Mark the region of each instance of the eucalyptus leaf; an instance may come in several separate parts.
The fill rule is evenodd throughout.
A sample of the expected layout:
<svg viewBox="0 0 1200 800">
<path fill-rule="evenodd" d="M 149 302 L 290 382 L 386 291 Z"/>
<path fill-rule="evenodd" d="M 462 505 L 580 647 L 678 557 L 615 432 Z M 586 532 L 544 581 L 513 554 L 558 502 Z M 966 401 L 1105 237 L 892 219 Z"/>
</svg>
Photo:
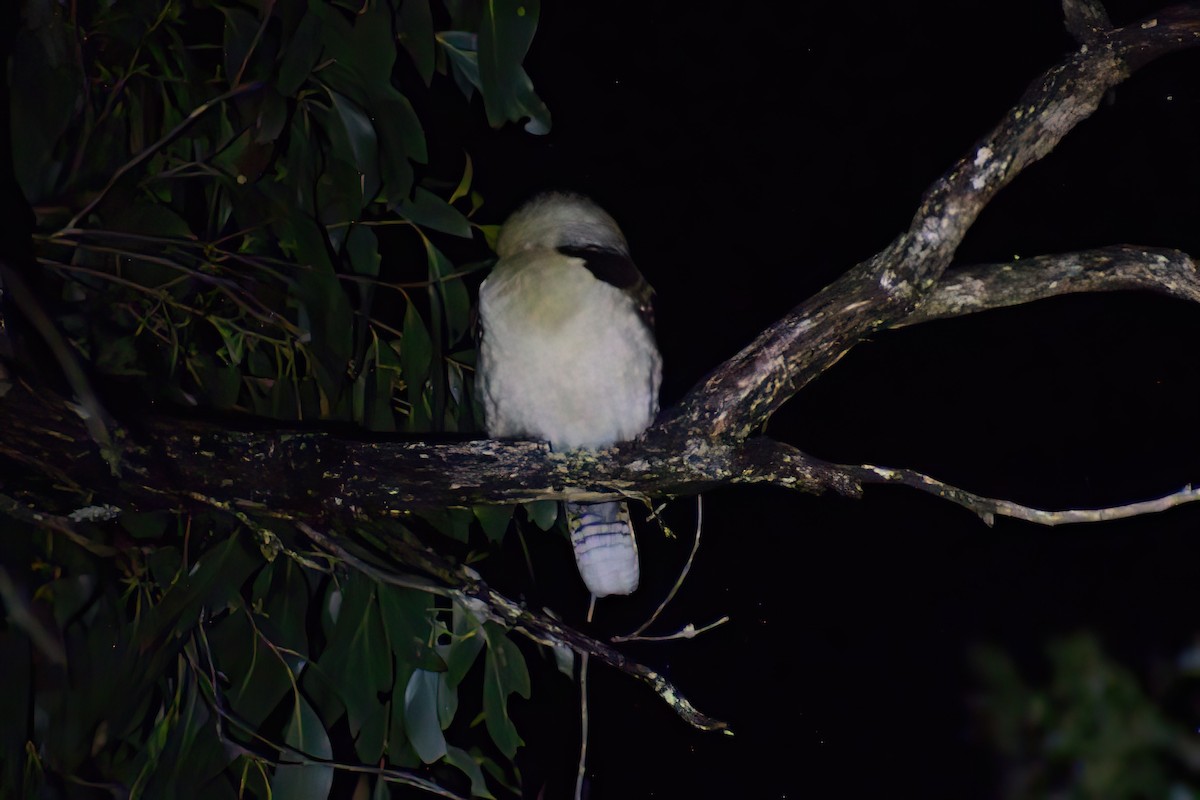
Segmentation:
<svg viewBox="0 0 1200 800">
<path fill-rule="evenodd" d="M 478 35 L 465 31 L 444 31 L 437 34 L 436 40 L 442 47 L 452 71 L 453 76 L 461 92 L 470 100 L 474 90 L 482 88 L 478 56 Z"/>
<path fill-rule="evenodd" d="M 365 111 L 351 100 L 336 92 L 331 91 L 330 96 L 344 131 L 353 157 L 353 161 L 366 185 L 361 196 L 370 197 L 377 191 L 379 180 L 378 151 L 378 141 L 375 128 Z"/>
<path fill-rule="evenodd" d="M 315 13 L 304 13 L 291 39 L 283 49 L 276 80 L 276 87 L 281 96 L 288 97 L 294 95 L 308 78 L 321 53 L 323 45 L 323 27 L 321 18 Z"/>
<path fill-rule="evenodd" d="M 490 736 L 503 754 L 510 759 L 514 758 L 519 747 L 524 744 L 508 712 L 508 698 L 513 692 L 528 700 L 531 691 L 529 675 L 523 656 L 515 643 L 508 638 L 503 628 L 493 623 L 485 623 L 484 629 L 487 645 L 485 665 L 483 703 L 486 724 Z"/>
<path fill-rule="evenodd" d="M 435 69 L 435 59 L 433 17 L 428 0 L 403 0 L 400 5 L 398 21 L 398 40 L 410 55 L 425 86 L 430 85 Z"/>
<path fill-rule="evenodd" d="M 465 238 L 470 238 L 472 234 L 470 223 L 460 212 L 444 200 L 428 190 L 418 186 L 414 189 L 413 198 L 401 203 L 398 212 L 406 219 L 418 225 Z"/>
<path fill-rule="evenodd" d="M 321 369 L 318 378 L 326 397 L 337 397 L 341 392 L 352 350 L 353 310 L 334 272 L 327 248 L 327 239 L 311 220 L 295 217 L 281 227 L 281 245 L 293 253 L 299 263 L 309 267 L 300 273 L 296 283 L 297 295 L 304 305 L 300 325 L 309 331 L 311 349 L 317 356 Z"/>
<path fill-rule="evenodd" d="M 426 509 L 419 512 L 420 517 L 427 521 L 440 533 L 457 541 L 464 543 L 468 542 L 470 525 L 473 517 L 472 512 L 468 509 L 457 507 L 450 507 L 443 509 Z"/>
<path fill-rule="evenodd" d="M 413 665 L 429 671 L 444 671 L 447 667 L 429 643 L 431 637 L 433 609 L 432 597 L 424 592 L 390 585 L 380 584 L 377 588 L 377 596 L 388 641 L 398 663 Z"/>
<path fill-rule="evenodd" d="M 438 714 L 439 673 L 418 669 L 412 675 L 404 692 L 404 714 L 405 726 L 408 737 L 423 762 L 429 764 L 441 759 L 446 753 L 446 744 Z"/>
<path fill-rule="evenodd" d="M 11 137 L 12 164 L 22 190 L 31 203 L 45 202 L 53 196 L 64 165 L 65 156 L 60 143 L 79 107 L 77 100 L 85 82 L 81 67 L 70 55 L 74 50 L 74 26 L 70 25 L 66 15 L 53 13 L 51 3 L 41 5 L 45 13 L 38 19 L 32 18 L 33 10 L 42 4 L 30 3 L 27 10 L 31 15 L 29 26 L 20 26 L 13 41 L 10 70 L 20 69 L 20 80 L 14 71 L 9 81 L 11 89 L 11 131 L 23 133 Z M 12 17 L 9 24 L 15 24 L 15 6 Z"/>
<path fill-rule="evenodd" d="M 154 539 L 163 536 L 169 526 L 173 527 L 175 519 L 173 514 L 168 511 L 148 511 L 146 512 L 131 512 L 122 514 L 119 518 L 120 525 L 136 539 Z"/>
<path fill-rule="evenodd" d="M 229 615 L 217 623 L 208 631 L 207 640 L 217 666 L 224 674 L 231 677 L 232 683 L 225 691 L 224 698 L 232 711 L 248 724 L 258 727 L 287 697 L 289 702 L 294 702 L 291 670 L 267 644 L 251 624 L 245 613 Z"/>
<path fill-rule="evenodd" d="M 470 611 L 455 602 L 452 614 L 452 636 L 446 657 L 447 671 L 447 686 L 457 687 L 462 681 L 477 659 L 479 652 L 484 648 L 485 638 L 481 623 Z"/>
<path fill-rule="evenodd" d="M 308 763 L 286 763 L 296 760 L 295 756 L 285 753 L 270 785 L 273 796 L 293 800 L 323 800 L 328 797 L 333 781 L 333 768 L 327 765 Z M 308 702 L 302 696 L 297 698 L 296 708 L 284 732 L 285 743 L 306 756 L 329 760 L 332 756 L 332 747 L 326 730 Z"/>
<path fill-rule="evenodd" d="M 206 356 L 199 356 L 194 359 L 195 372 L 201 381 L 201 387 L 212 406 L 219 409 L 228 409 L 236 403 L 241 391 L 242 379 L 240 370 L 232 364 L 218 363 Z"/>
<path fill-rule="evenodd" d="M 381 259 L 379 252 L 378 240 L 371 227 L 359 224 L 352 226 L 347 236 L 345 245 L 351 268 L 356 274 L 373 277 L 377 277 L 379 273 L 379 266 Z"/>
<path fill-rule="evenodd" d="M 256 131 L 252 140 L 259 145 L 275 141 L 281 134 L 287 121 L 288 110 L 285 98 L 272 87 L 266 86 L 261 93 L 261 104 L 255 122 Z"/>
<path fill-rule="evenodd" d="M 471 509 L 479 522 L 488 540 L 492 542 L 500 542 L 504 537 L 509 527 L 515 506 L 510 506 L 488 505 L 489 506 L 475 506 Z"/>
<path fill-rule="evenodd" d="M 391 650 L 375 596 L 376 587 L 373 581 L 359 573 L 352 573 L 343 580 L 342 604 L 328 644 L 318 664 L 337 690 L 346 708 L 351 733 L 357 737 L 365 721 L 376 714 L 381 704 L 380 695 L 392 686 Z"/>
<path fill-rule="evenodd" d="M 470 194 L 470 189 L 473 178 L 474 170 L 474 164 L 468 152 L 464 156 L 465 160 L 463 173 L 459 182 L 448 201 L 451 205 L 457 200 Z"/>
<path fill-rule="evenodd" d="M 428 238 L 424 242 L 426 250 L 429 276 L 435 283 L 436 290 L 434 294 L 441 304 L 446 332 L 446 342 L 452 346 L 458 343 L 470 327 L 471 316 L 470 307 L 470 299 L 463 283 L 455 273 L 452 263 Z"/>
<path fill-rule="evenodd" d="M 381 368 L 376 362 L 372 362 L 369 369 L 360 376 L 363 383 L 363 407 L 361 415 L 356 417 L 369 431 L 391 432 L 396 430 L 395 417 L 392 410 L 393 388 L 393 379 L 398 371 Z"/>
<path fill-rule="evenodd" d="M 478 54 L 480 85 L 489 122 L 496 128 L 505 122 L 528 118 L 525 128 L 527 132 L 541 135 L 549 132 L 551 123 L 549 110 L 536 93 L 522 63 L 534 36 L 540 11 L 540 0 L 494 0 L 483 5 L 484 19 L 480 28 Z"/>
<path fill-rule="evenodd" d="M 556 665 L 560 672 L 571 680 L 575 680 L 575 666 L 577 659 L 576 652 L 562 645 L 553 645 L 552 648 Z"/>
<path fill-rule="evenodd" d="M 448 746 L 445 758 L 446 762 L 455 767 L 467 775 L 471 782 L 471 793 L 473 797 L 488 798 L 494 800 L 494 796 L 489 791 L 480 766 L 471 755 L 464 750 L 453 746 Z"/>
<path fill-rule="evenodd" d="M 415 306 L 410 304 L 406 312 L 402 329 L 401 350 L 402 376 L 407 388 L 408 401 L 415 407 L 421 404 L 430 370 L 433 349 L 431 337 Z M 414 427 L 410 418 L 410 429 Z"/>
<path fill-rule="evenodd" d="M 242 72 L 243 65 L 249 55 L 256 39 L 259 23 L 255 17 L 245 10 L 235 7 L 217 7 L 225 14 L 224 49 L 226 79 L 232 84 Z"/>
<path fill-rule="evenodd" d="M 305 568 L 292 559 L 276 559 L 273 565 L 271 586 L 262 608 L 267 618 L 258 623 L 274 644 L 298 653 L 303 657 L 309 655 L 309 644 L 307 624 L 310 602 L 309 582 L 304 573 Z"/>
<path fill-rule="evenodd" d="M 192 571 L 167 591 L 137 632 L 143 647 L 154 647 L 159 639 L 169 633 L 181 631 L 196 624 L 200 608 L 218 609 L 240 599 L 238 593 L 240 585 L 254 570 L 262 565 L 261 556 L 246 546 L 245 537 L 233 535 L 221 543 L 211 547 L 196 559 Z"/>
<path fill-rule="evenodd" d="M 559 502 L 551 500 L 541 500 L 522 504 L 530 520 L 539 528 L 544 531 L 550 531 L 555 525 L 559 515 Z"/>
</svg>

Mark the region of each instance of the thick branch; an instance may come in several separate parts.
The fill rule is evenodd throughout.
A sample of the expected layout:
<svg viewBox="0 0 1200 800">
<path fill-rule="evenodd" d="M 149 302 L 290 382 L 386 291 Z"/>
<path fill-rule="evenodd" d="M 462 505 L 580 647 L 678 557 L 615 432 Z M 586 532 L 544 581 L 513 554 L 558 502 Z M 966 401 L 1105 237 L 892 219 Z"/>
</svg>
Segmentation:
<svg viewBox="0 0 1200 800">
<path fill-rule="evenodd" d="M 1113 27 L 1104 6 L 1097 0 L 1062 0 L 1065 26 L 1070 34 L 1081 44 L 1092 41 L 1102 36 Z"/>
<path fill-rule="evenodd" d="M 766 330 L 740 353 L 724 364 L 686 397 L 678 411 L 691 429 L 710 430 L 715 436 L 741 438 L 758 428 L 777 408 L 866 337 L 908 315 L 939 281 L 961 240 L 983 207 L 1024 168 L 1049 153 L 1074 126 L 1092 114 L 1107 91 L 1125 79 L 1135 68 L 1163 54 L 1200 43 L 1200 7 L 1185 5 L 1163 12 L 1154 19 L 1109 32 L 1087 44 L 1038 79 L 997 126 L 928 190 L 908 230 L 880 253 L 858 265 Z"/>
<path fill-rule="evenodd" d="M 1121 245 L 1075 253 L 1040 256 L 1002 264 L 982 264 L 947 271 L 929 295 L 913 313 L 895 323 L 892 327 L 902 327 L 938 319 L 950 318 L 990 309 L 1019 305 L 1063 294 L 1131 290 L 1147 290 L 1200 304 L 1200 276 L 1193 258 L 1177 250 Z"/>
<path fill-rule="evenodd" d="M 83 421 L 68 403 L 46 387 L 17 383 L 0 401 L 0 413 L 13 422 L 0 428 L 0 455 L 50 478 L 60 487 L 94 491 L 114 504 L 190 504 L 196 495 L 275 509 L 299 509 L 322 521 L 403 513 L 415 507 L 439 507 L 570 498 L 584 500 L 693 494 L 728 483 L 774 483 L 811 492 L 833 491 L 855 495 L 857 484 L 793 448 L 780 455 L 766 438 L 724 443 L 678 427 L 654 429 L 643 439 L 600 452 L 556 453 L 542 443 L 486 440 L 439 442 L 373 438 L 324 431 L 232 430 L 224 423 L 157 419 L 143 421 L 136 432 L 119 431 L 127 446 L 122 464 L 124 479 L 117 483 L 90 442 Z"/>
</svg>

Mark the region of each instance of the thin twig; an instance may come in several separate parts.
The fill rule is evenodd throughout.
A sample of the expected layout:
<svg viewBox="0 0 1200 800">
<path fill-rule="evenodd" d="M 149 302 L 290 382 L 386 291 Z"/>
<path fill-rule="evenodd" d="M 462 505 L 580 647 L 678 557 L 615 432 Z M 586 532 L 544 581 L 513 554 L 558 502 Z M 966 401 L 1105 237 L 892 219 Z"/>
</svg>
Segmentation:
<svg viewBox="0 0 1200 800">
<path fill-rule="evenodd" d="M 266 0 L 260 12 L 262 17 L 260 24 L 253 38 L 248 47 L 236 74 L 232 81 L 233 86 L 241 84 L 245 71 L 253 54 L 260 42 L 266 27 L 272 18 L 275 0 Z"/>
<path fill-rule="evenodd" d="M 1049 511 L 1037 509 L 1009 501 L 985 497 L 969 492 L 913 470 L 886 468 L 866 464 L 862 465 L 842 465 L 838 467 L 865 483 L 886 483 L 899 484 L 930 493 L 975 512 L 987 525 L 992 526 L 997 515 L 1019 519 L 1047 526 L 1108 521 L 1155 513 L 1200 500 L 1200 490 L 1189 485 L 1171 494 L 1154 499 L 1105 508 Z"/>
<path fill-rule="evenodd" d="M 580 752 L 574 798 L 578 800 L 582 800 L 586 768 L 586 762 L 589 731 L 588 686 L 588 674 L 589 656 L 586 652 L 580 655 L 580 671 L 579 678 L 581 713 L 581 739 Z M 589 625 L 592 621 L 597 597 L 592 593 L 589 598 L 589 606 L 586 618 Z"/>
<path fill-rule="evenodd" d="M 293 522 L 302 532 L 316 543 L 364 574 L 382 583 L 399 587 L 413 589 L 444 597 L 453 596 L 451 591 L 421 576 L 394 573 L 375 566 L 356 556 L 341 546 L 332 538 L 320 532 L 305 522 L 297 520 Z"/>
<path fill-rule="evenodd" d="M 17 587 L 6 569 L 0 565 L 0 601 L 7 612 L 7 620 L 11 625 L 24 631 L 32 643 L 51 663 L 64 666 L 68 663 L 64 647 L 55 634 L 46 628 L 29 607 L 29 604 Z"/>
<path fill-rule="evenodd" d="M 111 557 L 120 552 L 116 548 L 92 541 L 78 531 L 70 518 L 33 510 L 7 495 L 0 495 L 0 512 L 42 529 L 63 535 L 78 546 L 99 557 Z"/>
<path fill-rule="evenodd" d="M 210 701 L 205 697 L 208 707 L 218 716 L 244 732 L 252 738 L 280 754 L 289 756 L 288 760 L 281 759 L 272 763 L 278 766 L 316 766 L 356 774 L 373 775 L 387 781 L 412 786 L 451 800 L 469 800 L 437 784 L 403 770 L 392 768 L 378 767 L 327 760 L 314 756 L 289 745 L 275 741 L 260 734 L 255 727 L 247 723 L 235 714 L 223 708 L 217 700 L 217 685 L 209 683 L 214 700 Z M 188 657 L 188 663 L 194 675 L 208 679 L 203 670 Z M 226 740 L 225 745 L 233 744 L 241 748 L 237 743 Z"/>
<path fill-rule="evenodd" d="M 81 220 L 94 210 L 112 188 L 123 176 L 179 137 L 193 124 L 210 109 L 236 97 L 259 89 L 264 85 L 260 80 L 250 83 L 237 86 L 205 103 L 197 107 L 183 120 L 170 131 L 158 140 L 145 148 L 115 171 L 101 191 L 93 199 L 71 218 L 65 228 L 76 228 Z"/>
<path fill-rule="evenodd" d="M 689 623 L 675 633 L 660 636 L 630 635 L 612 637 L 612 641 L 617 642 L 637 641 L 648 642 L 658 642 L 682 639 L 691 639 L 730 621 L 729 615 L 724 615 L 713 622 L 699 628 L 695 627 L 693 623 Z"/>
<path fill-rule="evenodd" d="M 665 608 L 674 598 L 689 573 L 700 545 L 703 517 L 702 494 L 696 494 L 696 526 L 693 546 L 687 560 L 671 590 L 653 613 L 639 627 L 629 634 L 612 637 L 612 641 L 618 642 L 639 640 L 642 633 L 652 624 L 656 621 Z M 656 640 L 656 637 L 649 637 L 643 640 Z"/>
</svg>

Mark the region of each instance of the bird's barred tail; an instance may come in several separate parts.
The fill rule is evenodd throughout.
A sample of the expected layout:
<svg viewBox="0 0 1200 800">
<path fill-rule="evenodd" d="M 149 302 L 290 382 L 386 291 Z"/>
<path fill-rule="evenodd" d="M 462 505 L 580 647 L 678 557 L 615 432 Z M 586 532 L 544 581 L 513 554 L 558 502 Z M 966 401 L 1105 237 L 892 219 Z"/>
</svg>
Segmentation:
<svg viewBox="0 0 1200 800">
<path fill-rule="evenodd" d="M 614 594 L 630 594 L 637 588 L 639 581 L 639 562 L 636 543 L 630 522 L 630 513 L 625 502 L 579 504 L 567 502 L 566 507 L 569 532 L 579 571 L 589 591 L 598 597 Z"/>
</svg>

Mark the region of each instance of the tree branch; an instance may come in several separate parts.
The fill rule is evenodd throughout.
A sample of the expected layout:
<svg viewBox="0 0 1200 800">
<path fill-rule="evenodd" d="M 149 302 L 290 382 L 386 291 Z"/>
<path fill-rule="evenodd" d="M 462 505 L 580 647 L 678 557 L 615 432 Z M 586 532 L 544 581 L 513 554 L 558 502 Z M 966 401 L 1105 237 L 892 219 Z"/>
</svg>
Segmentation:
<svg viewBox="0 0 1200 800">
<path fill-rule="evenodd" d="M 885 468 L 872 465 L 842 465 L 838 468 L 853 475 L 863 483 L 883 483 L 904 485 L 940 497 L 977 513 L 988 526 L 992 526 L 997 515 L 1033 522 L 1045 526 L 1106 521 L 1127 518 L 1164 511 L 1177 506 L 1200 500 L 1200 489 L 1187 486 L 1176 492 L 1154 499 L 1116 506 L 1093 509 L 1050 511 L 1037 509 L 1008 501 L 980 496 L 911 470 Z"/>
<path fill-rule="evenodd" d="M 1112 28 L 1112 24 L 1106 11 L 1101 3 L 1097 0 L 1062 0 L 1065 26 L 1074 39 L 1081 44 L 1093 41 L 1101 36 Z"/>
<path fill-rule="evenodd" d="M 1143 290 L 1156 292 L 1200 304 L 1200 279 L 1194 259 L 1177 250 L 1119 245 L 1110 247 L 1067 254 L 1039 256 L 1003 264 L 985 264 L 953 269 L 946 273 L 922 303 L 912 313 L 892 325 L 897 328 L 934 320 L 956 317 L 985 310 L 1024 304 L 1059 295 L 1074 293 Z"/>
<path fill-rule="evenodd" d="M 430 549 L 390 535 L 385 542 L 399 562 L 419 568 L 423 573 L 434 576 L 450 588 L 449 596 L 482 621 L 492 621 L 517 632 L 542 645 L 569 649 L 581 655 L 591 656 L 647 684 L 685 721 L 700 730 L 720 730 L 728 728 L 726 723 L 699 712 L 676 688 L 659 673 L 629 658 L 614 648 L 546 616 L 535 613 L 489 587 L 472 568 L 451 563 Z M 303 521 L 296 521 L 297 526 L 316 543 L 341 557 L 349 555 L 334 539 L 319 532 Z"/>
<path fill-rule="evenodd" d="M 1166 10 L 1153 19 L 1108 32 L 1087 44 L 1036 80 L 994 130 L 982 139 L 927 191 L 909 229 L 878 254 L 856 266 L 782 318 L 690 392 L 674 413 L 684 418 L 689 429 L 710 431 L 716 437 L 744 438 L 760 427 L 775 410 L 863 339 L 909 315 L 940 280 L 961 240 L 985 205 L 1024 168 L 1048 154 L 1075 125 L 1092 114 L 1107 91 L 1128 77 L 1132 70 L 1164 54 L 1200 43 L 1200 10 L 1193 3 Z"/>
</svg>

